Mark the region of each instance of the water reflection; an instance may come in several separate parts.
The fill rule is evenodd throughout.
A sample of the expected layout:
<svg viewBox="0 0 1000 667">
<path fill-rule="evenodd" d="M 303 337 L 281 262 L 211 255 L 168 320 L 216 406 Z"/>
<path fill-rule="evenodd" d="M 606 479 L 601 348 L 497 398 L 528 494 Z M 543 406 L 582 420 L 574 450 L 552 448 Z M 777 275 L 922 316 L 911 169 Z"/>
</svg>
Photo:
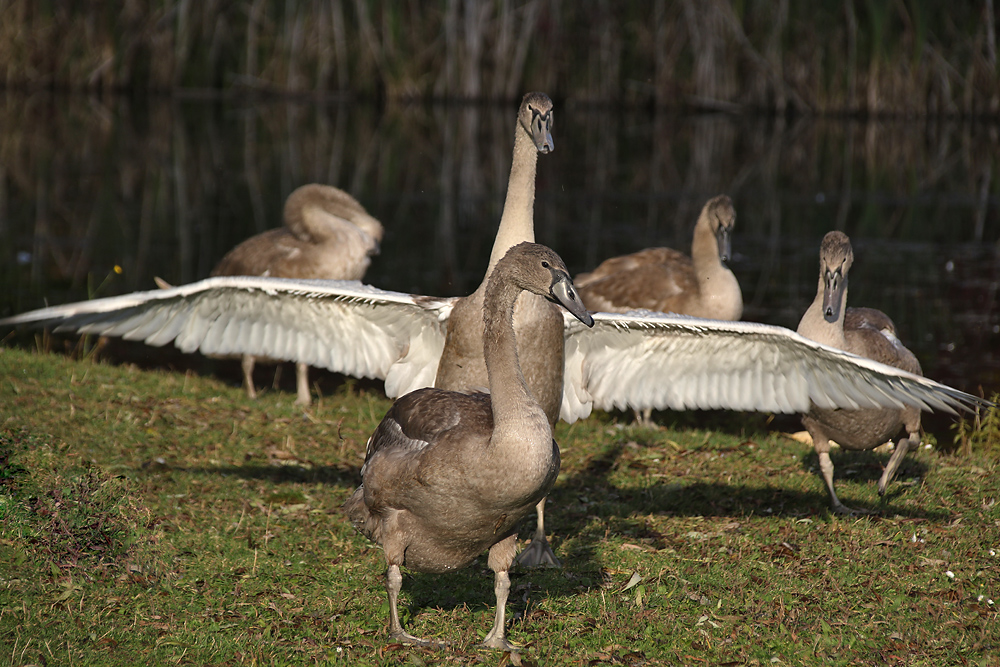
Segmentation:
<svg viewBox="0 0 1000 667">
<path fill-rule="evenodd" d="M 468 294 L 480 281 L 503 205 L 513 137 L 514 107 L 321 105 L 280 101 L 202 101 L 165 98 L 101 101 L 75 96 L 0 97 L 0 312 L 7 315 L 43 305 L 87 298 L 102 282 L 101 295 L 153 288 L 153 275 L 177 284 L 202 278 L 228 249 L 251 234 L 279 225 L 283 200 L 294 187 L 311 181 L 335 184 L 353 193 L 387 228 L 381 254 L 368 273 L 368 281 L 383 288 L 431 294 Z M 715 115 L 682 116 L 556 105 L 555 152 L 539 158 L 536 207 L 537 239 L 557 249 L 574 273 L 589 269 L 606 257 L 658 244 L 689 250 L 691 230 L 704 200 L 723 191 L 732 195 L 738 212 L 732 268 L 743 285 L 746 318 L 794 327 L 815 291 L 819 240 L 831 228 L 850 234 L 856 255 L 849 302 L 881 308 L 893 317 L 929 376 L 969 391 L 1000 391 L 1000 199 L 997 185 L 998 127 L 956 122 L 802 120 L 789 124 L 780 118 Z"/>
</svg>

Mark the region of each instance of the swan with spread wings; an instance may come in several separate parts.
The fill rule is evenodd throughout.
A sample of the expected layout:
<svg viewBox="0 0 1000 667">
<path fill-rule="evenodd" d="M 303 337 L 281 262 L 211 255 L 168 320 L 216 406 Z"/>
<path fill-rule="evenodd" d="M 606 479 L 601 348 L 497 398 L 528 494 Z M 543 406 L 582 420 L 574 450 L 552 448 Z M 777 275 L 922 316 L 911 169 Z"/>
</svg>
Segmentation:
<svg viewBox="0 0 1000 667">
<path fill-rule="evenodd" d="M 915 374 L 818 343 L 782 327 L 750 322 L 719 321 L 644 311 L 622 314 L 594 313 L 595 327 L 586 329 L 572 316 L 564 320 L 565 362 L 561 418 L 569 422 L 588 416 L 592 409 L 726 409 L 788 413 L 808 412 L 812 408 L 914 407 L 947 411 L 989 404 L 985 400 Z M 387 396 L 396 397 L 422 387 L 433 386 L 454 298 L 438 298 L 383 290 L 354 281 L 317 281 L 256 277 L 216 277 L 185 285 L 45 308 L 0 320 L 0 326 L 33 325 L 64 331 L 120 337 L 159 346 L 173 342 L 181 351 L 208 354 L 251 354 L 299 362 L 356 377 L 384 379 Z"/>
</svg>

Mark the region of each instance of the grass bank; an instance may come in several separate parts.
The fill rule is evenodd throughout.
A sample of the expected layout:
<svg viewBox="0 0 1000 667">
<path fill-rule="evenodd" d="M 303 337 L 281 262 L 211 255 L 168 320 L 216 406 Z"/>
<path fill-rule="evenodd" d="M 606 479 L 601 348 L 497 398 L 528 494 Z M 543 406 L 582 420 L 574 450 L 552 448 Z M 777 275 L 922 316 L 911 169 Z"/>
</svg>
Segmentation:
<svg viewBox="0 0 1000 667">
<path fill-rule="evenodd" d="M 138 664 L 509 664 L 502 655 L 475 648 L 492 621 L 493 591 L 484 559 L 454 575 L 407 574 L 401 607 L 408 630 L 454 642 L 444 650 L 408 648 L 387 641 L 382 555 L 347 524 L 338 509 L 357 483 L 366 439 L 390 403 L 379 392 L 350 381 L 306 411 L 293 405 L 294 395 L 270 390 L 257 403 L 215 378 L 92 363 L 10 348 L 0 349 L 0 656 L 13 664 L 133 665 Z M 997 607 L 1000 602 L 1000 484 L 996 460 L 983 445 L 959 457 L 923 448 L 907 459 L 883 504 L 875 492 L 884 454 L 835 455 L 841 499 L 880 514 L 853 519 L 831 516 L 811 450 L 779 432 L 797 426 L 794 420 L 754 414 L 662 414 L 663 430 L 635 429 L 626 417 L 601 414 L 557 429 L 564 465 L 550 501 L 549 528 L 564 569 L 516 573 L 509 605 L 509 638 L 525 646 L 520 665 L 669 664 L 996 665 L 1000 659 Z"/>
</svg>

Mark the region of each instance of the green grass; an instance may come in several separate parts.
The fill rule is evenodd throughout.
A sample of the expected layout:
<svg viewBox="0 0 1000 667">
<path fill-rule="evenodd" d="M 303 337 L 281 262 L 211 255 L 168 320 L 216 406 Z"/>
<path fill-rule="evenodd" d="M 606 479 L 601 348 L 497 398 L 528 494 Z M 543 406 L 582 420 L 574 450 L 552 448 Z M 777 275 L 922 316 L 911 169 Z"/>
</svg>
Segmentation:
<svg viewBox="0 0 1000 667">
<path fill-rule="evenodd" d="M 445 575 L 406 574 L 400 608 L 410 632 L 453 642 L 443 650 L 406 648 L 387 640 L 382 553 L 350 527 L 338 509 L 356 485 L 366 439 L 390 403 L 378 392 L 350 382 L 306 411 L 293 405 L 294 394 L 268 391 L 256 403 L 217 379 L 74 361 L 63 356 L 0 348 L 0 665 L 244 664 L 510 664 L 511 658 L 476 647 L 493 620 L 492 578 L 483 559 L 462 572 Z M 881 511 L 876 517 L 832 517 L 811 450 L 777 431 L 797 427 L 794 419 L 724 413 L 660 414 L 663 430 L 636 429 L 625 415 L 601 415 L 556 429 L 564 466 L 550 500 L 547 525 L 564 569 L 514 573 L 508 610 L 510 639 L 524 646 L 521 665 L 681 664 L 996 665 L 1000 660 L 1000 505 L 997 461 L 977 448 L 958 458 L 923 449 L 908 458 L 883 505 L 875 488 L 885 454 L 835 454 L 839 494 L 846 503 Z"/>
</svg>

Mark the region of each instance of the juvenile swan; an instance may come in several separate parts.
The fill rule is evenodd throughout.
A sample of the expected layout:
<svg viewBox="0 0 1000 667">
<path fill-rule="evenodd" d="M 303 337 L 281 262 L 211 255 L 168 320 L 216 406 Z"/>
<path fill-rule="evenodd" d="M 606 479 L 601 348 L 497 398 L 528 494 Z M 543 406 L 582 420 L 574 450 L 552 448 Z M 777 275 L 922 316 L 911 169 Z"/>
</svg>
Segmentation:
<svg viewBox="0 0 1000 667">
<path fill-rule="evenodd" d="M 228 252 L 213 269 L 211 276 L 266 276 L 299 279 L 361 280 L 370 264 L 371 256 L 378 254 L 384 226 L 374 218 L 349 194 L 335 187 L 321 184 L 306 184 L 289 194 L 284 207 L 284 227 L 272 229 L 247 239 Z M 307 364 L 299 362 L 296 366 L 297 404 L 307 405 L 311 403 Z M 242 356 L 243 381 L 249 399 L 257 398 L 252 376 L 255 362 L 254 355 L 246 354 Z"/>
<path fill-rule="evenodd" d="M 880 311 L 868 308 L 847 308 L 848 273 L 853 261 L 853 253 L 849 238 L 838 230 L 824 236 L 820 251 L 820 271 L 817 295 L 799 323 L 798 333 L 815 341 L 890 365 L 917 375 L 922 375 L 918 359 L 897 339 L 895 326 L 891 319 Z M 907 451 L 920 443 L 921 411 L 912 405 L 896 409 L 833 410 L 813 408 L 801 418 L 813 440 L 834 512 L 844 514 L 857 512 L 842 504 L 835 492 L 833 481 L 833 465 L 829 454 L 831 439 L 850 451 L 872 449 L 892 439 L 904 425 L 909 437 L 899 440 L 879 481 L 879 494 L 883 495 Z"/>
<path fill-rule="evenodd" d="M 731 254 L 730 235 L 736 219 L 735 210 L 729 197 L 722 195 L 710 199 L 704 206 L 694 229 L 691 257 L 670 248 L 650 248 L 627 255 L 607 259 L 591 272 L 577 275 L 575 283 L 585 304 L 591 311 L 624 313 L 631 310 L 642 309 L 714 319 L 735 321 L 741 319 L 743 308 L 741 289 L 733 273 L 725 264 Z"/>
<path fill-rule="evenodd" d="M 421 389 L 397 399 L 369 440 L 361 485 L 343 507 L 356 529 L 383 547 L 387 564 L 386 581 L 390 613 L 389 636 L 397 642 L 431 644 L 404 631 L 399 620 L 397 601 L 402 581 L 400 566 L 424 572 L 443 572 L 467 566 L 484 550 L 489 549 L 488 566 L 495 572 L 496 616 L 484 646 L 515 651 L 504 634 L 505 606 L 510 586 L 508 572 L 516 551 L 516 524 L 547 494 L 558 474 L 560 458 L 547 415 L 529 390 L 519 364 L 513 321 L 514 305 L 523 289 L 559 303 L 589 327 L 594 322 L 577 296 L 562 260 L 550 248 L 523 242 L 507 252 L 494 268 L 483 298 L 483 349 L 490 393 L 462 393 L 433 388 Z"/>
</svg>

